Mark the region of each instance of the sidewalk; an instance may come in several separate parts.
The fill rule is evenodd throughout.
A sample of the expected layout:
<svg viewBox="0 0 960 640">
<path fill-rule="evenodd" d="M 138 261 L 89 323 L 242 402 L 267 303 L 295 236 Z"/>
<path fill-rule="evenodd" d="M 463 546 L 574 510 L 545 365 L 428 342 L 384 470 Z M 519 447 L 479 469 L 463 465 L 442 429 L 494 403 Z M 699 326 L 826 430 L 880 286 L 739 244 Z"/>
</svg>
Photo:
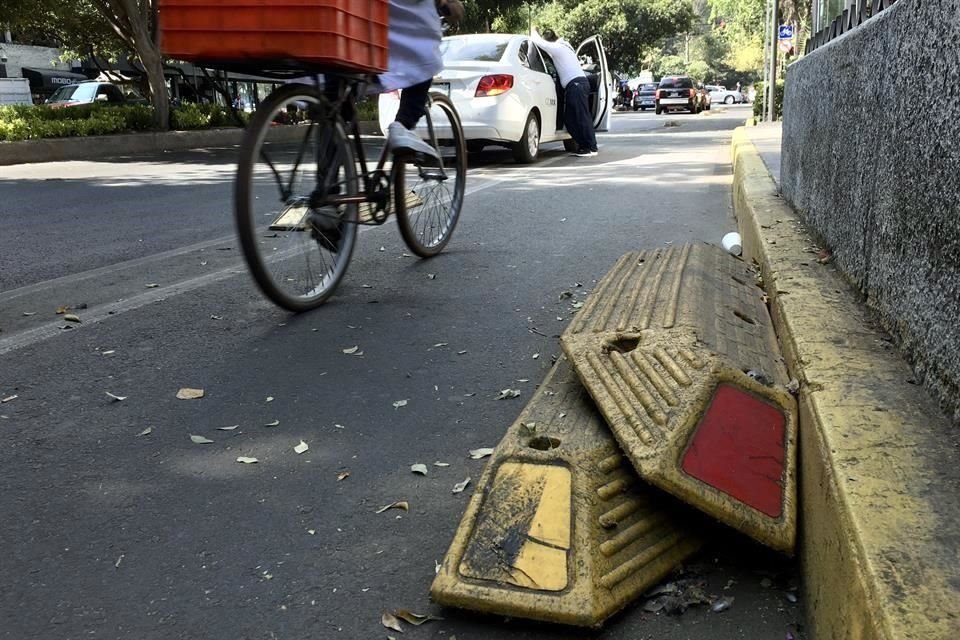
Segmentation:
<svg viewBox="0 0 960 640">
<path fill-rule="evenodd" d="M 767 168 L 771 178 L 776 182 L 778 189 L 781 185 L 781 156 L 780 152 L 782 129 L 782 123 L 778 121 L 773 123 L 765 122 L 752 127 L 748 127 L 746 130 L 753 144 Z"/>
<path fill-rule="evenodd" d="M 956 562 L 960 532 L 960 452 L 942 437 L 951 432 L 949 421 L 922 387 L 911 384 L 914 373 L 886 334 L 880 333 L 860 298 L 830 259 L 818 259 L 813 238 L 779 193 L 780 161 L 780 125 L 772 124 L 737 129 L 733 138 L 734 209 L 743 237 L 744 259 L 758 262 L 771 313 L 788 367 L 800 384 L 800 556 L 803 564 L 809 619 L 815 638 L 953 640 L 960 635 L 960 568 Z"/>
</svg>

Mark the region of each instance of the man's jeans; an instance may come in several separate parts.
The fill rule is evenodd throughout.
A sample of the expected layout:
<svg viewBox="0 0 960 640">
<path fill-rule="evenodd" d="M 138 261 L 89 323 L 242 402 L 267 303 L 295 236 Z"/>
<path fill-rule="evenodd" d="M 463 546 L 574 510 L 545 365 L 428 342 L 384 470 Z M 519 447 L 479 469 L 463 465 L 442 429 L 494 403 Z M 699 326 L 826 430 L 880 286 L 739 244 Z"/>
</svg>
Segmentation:
<svg viewBox="0 0 960 640">
<path fill-rule="evenodd" d="M 593 117 L 589 108 L 589 96 L 590 90 L 589 81 L 584 77 L 572 79 L 565 88 L 565 112 L 564 117 L 566 129 L 581 149 L 593 151 L 597 150 L 597 146 L 593 124 Z"/>
</svg>

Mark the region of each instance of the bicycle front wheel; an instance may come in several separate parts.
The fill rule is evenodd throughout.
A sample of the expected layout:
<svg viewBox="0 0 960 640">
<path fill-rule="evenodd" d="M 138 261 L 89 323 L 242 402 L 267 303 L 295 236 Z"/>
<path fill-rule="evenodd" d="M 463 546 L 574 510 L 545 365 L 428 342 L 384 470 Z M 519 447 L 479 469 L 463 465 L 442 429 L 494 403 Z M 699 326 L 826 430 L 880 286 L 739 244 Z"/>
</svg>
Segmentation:
<svg viewBox="0 0 960 640">
<path fill-rule="evenodd" d="M 358 183 L 353 151 L 342 125 L 328 102 L 318 90 L 307 85 L 289 84 L 275 91 L 261 104 L 247 127 L 241 146 L 235 186 L 235 216 L 239 240 L 249 269 L 261 291 L 278 306 L 297 312 L 317 307 L 329 297 L 345 274 L 357 237 L 358 206 L 354 204 L 331 206 L 325 201 L 333 195 L 357 195 Z"/>
<path fill-rule="evenodd" d="M 438 150 L 442 163 L 431 159 L 420 161 L 396 161 L 393 166 L 394 203 L 400 232 L 406 244 L 413 253 L 424 258 L 433 256 L 441 252 L 448 242 L 458 221 L 465 193 L 467 156 L 463 133 L 458 114 L 450 99 L 441 94 L 432 94 L 429 105 L 431 127 L 426 123 L 421 123 L 417 130 L 426 141 Z"/>
</svg>

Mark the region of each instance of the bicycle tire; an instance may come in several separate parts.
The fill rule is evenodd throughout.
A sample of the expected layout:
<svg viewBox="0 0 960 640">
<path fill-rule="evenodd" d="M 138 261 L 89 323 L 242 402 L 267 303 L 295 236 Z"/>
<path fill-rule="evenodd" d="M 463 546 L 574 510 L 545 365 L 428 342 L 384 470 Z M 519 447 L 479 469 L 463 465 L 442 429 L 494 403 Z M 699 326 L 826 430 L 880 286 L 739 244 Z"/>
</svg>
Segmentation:
<svg viewBox="0 0 960 640">
<path fill-rule="evenodd" d="M 358 183 L 353 149 L 342 124 L 320 91 L 307 85 L 289 84 L 271 93 L 261 104 L 248 125 L 242 140 L 234 189 L 235 221 L 243 256 L 258 287 L 267 298 L 284 309 L 300 312 L 315 308 L 327 300 L 345 275 L 356 242 L 358 211 L 357 204 L 341 205 L 322 215 L 314 206 L 313 194 L 322 171 L 320 145 L 328 150 L 323 156 L 327 169 L 335 168 L 337 189 L 343 195 L 357 195 Z M 283 193 L 284 182 L 265 150 L 265 145 L 277 145 L 278 158 L 289 143 L 267 143 L 267 135 L 278 115 L 293 105 L 296 114 L 306 103 L 309 122 L 303 131 L 285 130 L 289 138 L 301 132 L 298 154 L 289 178 L 288 193 Z M 270 168 L 282 206 L 277 214 L 263 190 L 264 167 Z M 308 144 L 314 145 L 311 161 L 304 164 L 303 193 L 292 193 L 299 166 Z M 309 274 L 277 275 L 273 268 L 285 269 L 284 264 L 302 257 Z M 325 269 L 317 278 L 311 269 L 311 257 Z M 281 239 L 290 241 L 291 247 L 278 252 Z"/>
<path fill-rule="evenodd" d="M 458 114 L 451 100 L 443 94 L 431 94 L 431 115 L 434 119 L 434 129 L 440 142 L 438 151 L 444 156 L 444 168 L 446 173 L 453 173 L 453 188 L 446 186 L 450 178 L 438 179 L 425 178 L 425 173 L 431 176 L 429 164 L 401 160 L 395 161 L 392 169 L 393 199 L 400 233 L 407 247 L 419 257 L 428 258 L 439 254 L 448 243 L 459 219 L 465 193 L 467 162 L 467 151 L 462 128 Z M 419 177 L 420 181 L 410 185 L 409 176 Z M 426 232 L 431 232 L 428 238 L 423 238 Z"/>
</svg>

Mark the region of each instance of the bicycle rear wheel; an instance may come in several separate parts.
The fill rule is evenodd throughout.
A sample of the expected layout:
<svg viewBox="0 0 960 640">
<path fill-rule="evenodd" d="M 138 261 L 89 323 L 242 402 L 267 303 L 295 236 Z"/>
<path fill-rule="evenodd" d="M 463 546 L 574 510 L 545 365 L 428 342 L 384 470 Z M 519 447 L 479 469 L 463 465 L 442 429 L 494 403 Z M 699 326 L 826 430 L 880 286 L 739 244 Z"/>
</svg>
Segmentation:
<svg viewBox="0 0 960 640">
<path fill-rule="evenodd" d="M 292 311 L 304 311 L 322 304 L 333 292 L 345 274 L 356 241 L 358 210 L 357 204 L 333 206 L 324 203 L 330 194 L 357 195 L 358 185 L 353 150 L 341 123 L 322 93 L 308 85 L 290 84 L 275 91 L 261 104 L 247 127 L 241 146 L 235 185 L 235 220 L 244 257 L 259 288 L 276 305 Z M 278 127 L 273 125 L 291 122 L 296 124 Z"/>
<path fill-rule="evenodd" d="M 436 141 L 436 147 L 442 158 L 442 167 L 433 159 L 418 161 L 396 161 L 391 172 L 394 189 L 394 203 L 400 232 L 408 248 L 418 256 L 426 258 L 439 254 L 448 242 L 458 221 L 464 198 L 467 166 L 467 152 L 459 117 L 450 99 L 441 94 L 432 94 L 429 107 Z M 426 123 L 421 123 L 417 130 L 428 143 L 433 144 Z"/>
</svg>

